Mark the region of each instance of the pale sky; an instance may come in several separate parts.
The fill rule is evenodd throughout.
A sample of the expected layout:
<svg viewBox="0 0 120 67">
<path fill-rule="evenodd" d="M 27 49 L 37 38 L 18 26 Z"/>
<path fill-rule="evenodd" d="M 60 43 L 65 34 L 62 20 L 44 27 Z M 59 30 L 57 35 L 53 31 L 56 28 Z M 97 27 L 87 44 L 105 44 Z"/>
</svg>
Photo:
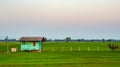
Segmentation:
<svg viewBox="0 0 120 67">
<path fill-rule="evenodd" d="M 5 38 L 5 36 L 9 36 L 9 38 L 15 38 L 19 39 L 22 36 L 44 36 L 48 38 L 56 39 L 59 38 L 61 39 L 69 36 L 70 37 L 76 39 L 83 39 L 81 38 L 90 39 L 103 39 L 101 38 L 110 39 L 120 39 L 120 0 L 0 0 L 0 39 Z"/>
</svg>

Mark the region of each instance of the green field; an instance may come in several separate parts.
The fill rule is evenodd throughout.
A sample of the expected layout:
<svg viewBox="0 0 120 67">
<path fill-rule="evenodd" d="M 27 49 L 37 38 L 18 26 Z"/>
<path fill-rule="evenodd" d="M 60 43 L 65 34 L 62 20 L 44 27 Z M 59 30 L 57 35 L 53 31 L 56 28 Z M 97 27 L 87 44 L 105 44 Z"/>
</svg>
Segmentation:
<svg viewBox="0 0 120 67">
<path fill-rule="evenodd" d="M 20 44 L 19 42 L 13 43 L 5 43 L 1 42 L 0 45 L 0 66 L 5 67 L 9 66 L 10 67 L 14 66 L 25 67 L 57 67 L 120 67 L 120 52 L 119 50 L 113 51 L 110 50 L 107 44 L 110 42 L 78 42 L 62 43 L 57 42 L 55 43 L 49 42 L 43 43 L 43 52 L 41 53 L 25 52 L 20 52 Z M 13 48 L 11 47 L 16 47 L 18 50 L 18 52 L 14 53 L 10 52 L 10 48 Z M 8 44 L 8 48 L 9 52 L 7 54 L 6 50 L 7 51 L 6 47 L 7 45 L 5 44 Z M 115 42 L 115 44 L 120 45 L 120 42 Z M 99 50 L 97 50 L 97 47 L 99 47 Z M 88 48 L 89 46 L 89 50 L 88 52 Z"/>
</svg>

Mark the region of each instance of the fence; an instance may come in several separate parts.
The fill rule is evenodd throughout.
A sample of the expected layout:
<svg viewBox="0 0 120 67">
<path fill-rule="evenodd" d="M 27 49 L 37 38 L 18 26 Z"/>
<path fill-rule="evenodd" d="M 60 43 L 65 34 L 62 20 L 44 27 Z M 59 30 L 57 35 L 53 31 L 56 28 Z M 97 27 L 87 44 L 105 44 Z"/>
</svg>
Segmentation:
<svg viewBox="0 0 120 67">
<path fill-rule="evenodd" d="M 9 43 L 7 44 L 3 42 L 1 42 L 0 45 L 0 53 L 10 52 L 14 51 L 13 52 L 17 51 L 18 53 L 20 51 L 20 47 L 19 43 L 15 42 L 17 43 Z M 13 50 L 13 48 L 14 48 L 14 49 Z"/>
<path fill-rule="evenodd" d="M 104 48 L 97 46 L 99 47 L 93 47 L 95 48 L 91 47 L 85 47 L 87 48 L 79 47 L 75 48 L 77 47 L 52 47 L 46 48 L 48 47 L 43 47 L 43 52 L 60 52 L 73 51 L 110 51 L 112 50 L 108 48 Z M 120 51 L 118 50 L 117 50 L 115 51 Z"/>
<path fill-rule="evenodd" d="M 75 51 L 111 51 L 111 49 L 107 47 L 98 47 L 100 46 L 92 47 L 93 46 L 89 47 L 90 46 L 82 47 L 80 46 L 76 47 L 72 46 L 66 47 L 68 46 L 64 47 L 66 46 L 56 47 L 51 46 L 49 47 L 44 47 L 43 45 L 42 51 L 45 52 L 68 52 L 72 51 L 70 52 Z M 14 47 L 9 45 L 7 49 L 7 47 L 5 44 L 4 46 L 0 46 L 1 50 L 0 48 L 0 53 L 9 52 L 11 52 L 11 48 L 16 48 L 16 51 L 19 52 L 20 52 L 20 46 L 19 46 L 14 45 Z M 116 50 L 116 51 L 120 51 L 120 50 Z"/>
</svg>

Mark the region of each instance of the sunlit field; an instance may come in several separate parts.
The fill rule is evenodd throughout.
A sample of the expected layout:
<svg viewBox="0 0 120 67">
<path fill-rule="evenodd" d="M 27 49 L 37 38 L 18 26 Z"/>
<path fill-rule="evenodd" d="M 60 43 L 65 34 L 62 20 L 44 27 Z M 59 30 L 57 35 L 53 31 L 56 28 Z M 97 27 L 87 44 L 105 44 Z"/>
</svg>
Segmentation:
<svg viewBox="0 0 120 67">
<path fill-rule="evenodd" d="M 119 49 L 115 51 L 112 51 L 112 50 L 108 48 L 108 44 L 112 42 L 72 42 L 68 43 L 62 42 L 47 42 L 43 43 L 43 51 L 41 53 L 35 52 L 21 52 L 20 49 L 20 42 L 16 42 L 6 43 L 1 42 L 0 45 L 0 66 L 11 66 L 28 67 L 40 67 L 38 66 L 45 67 L 119 67 L 120 65 L 120 53 Z M 16 47 L 17 48 L 17 52 L 12 53 L 11 50 L 12 47 Z M 115 42 L 116 45 L 120 45 L 120 42 Z M 8 46 L 8 53 L 7 50 L 7 44 Z"/>
</svg>

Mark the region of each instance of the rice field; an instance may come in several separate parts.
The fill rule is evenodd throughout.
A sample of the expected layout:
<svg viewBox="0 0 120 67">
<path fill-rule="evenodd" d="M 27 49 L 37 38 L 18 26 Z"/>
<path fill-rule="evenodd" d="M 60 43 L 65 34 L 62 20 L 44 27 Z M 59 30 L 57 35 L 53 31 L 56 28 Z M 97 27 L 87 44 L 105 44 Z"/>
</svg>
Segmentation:
<svg viewBox="0 0 120 67">
<path fill-rule="evenodd" d="M 9 52 L 7 54 L 6 43 L 1 42 L 0 45 L 0 66 L 5 67 L 23 67 L 120 67 L 120 52 L 119 50 L 113 51 L 109 49 L 107 44 L 111 42 L 72 42 L 68 43 L 58 42 L 47 42 L 43 43 L 43 52 L 39 53 L 29 52 L 21 52 L 20 49 L 20 42 L 15 42 L 7 43 Z M 9 50 L 13 47 L 15 47 L 19 50 L 17 52 L 13 53 Z M 115 44 L 120 45 L 120 42 L 115 42 Z M 97 47 L 99 47 L 99 51 L 98 52 Z M 88 52 L 88 48 L 89 46 L 89 50 Z M 72 50 L 71 48 L 72 46 Z M 80 51 L 79 49 L 80 47 Z"/>
</svg>

